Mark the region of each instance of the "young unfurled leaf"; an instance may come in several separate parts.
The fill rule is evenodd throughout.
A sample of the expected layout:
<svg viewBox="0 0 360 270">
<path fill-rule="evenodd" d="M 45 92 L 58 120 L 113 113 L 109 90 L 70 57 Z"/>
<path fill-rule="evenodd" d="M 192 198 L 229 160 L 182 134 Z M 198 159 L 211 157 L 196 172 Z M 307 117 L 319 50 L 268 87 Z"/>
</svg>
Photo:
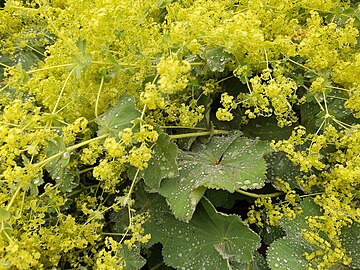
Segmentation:
<svg viewBox="0 0 360 270">
<path fill-rule="evenodd" d="M 123 95 L 120 99 L 116 105 L 108 110 L 96 120 L 97 124 L 99 125 L 99 129 L 97 133 L 100 136 L 104 134 L 109 134 L 110 137 L 118 137 L 118 133 L 122 130 L 126 128 L 131 128 L 133 124 L 132 125 L 132 121 L 141 116 L 139 111 L 135 108 L 135 100 L 132 96 L 128 95 Z"/>
<path fill-rule="evenodd" d="M 235 135 L 226 137 L 213 137 L 207 145 L 199 144 L 191 151 L 180 151 L 178 159 L 179 172 L 179 176 L 175 178 L 168 178 L 164 179 L 158 192 L 166 198 L 176 217 L 182 220 L 190 220 L 197 204 L 207 188 L 221 189 L 233 192 L 238 189 L 255 189 L 263 187 L 265 183 L 266 164 L 263 156 L 271 150 L 265 141 L 253 140 Z"/>
<path fill-rule="evenodd" d="M 255 233 L 243 222 L 239 216 L 233 215 L 228 215 L 217 212 L 213 206 L 207 199 L 203 199 L 201 204 L 197 208 L 193 218 L 189 223 L 182 222 L 174 218 L 169 212 L 163 199 L 156 195 L 151 195 L 154 201 L 147 203 L 150 207 L 149 211 L 152 218 L 145 225 L 146 233 L 151 233 L 152 237 L 151 243 L 161 242 L 163 245 L 163 255 L 165 264 L 178 269 L 196 270 L 201 269 L 215 270 L 222 269 L 232 269 L 229 262 L 248 263 L 252 261 L 253 253 L 260 245 L 260 237 Z"/>
<path fill-rule="evenodd" d="M 85 39 L 79 38 L 76 42 L 76 44 L 81 53 L 72 55 L 72 62 L 75 66 L 75 71 L 77 78 L 80 78 L 81 76 L 81 71 L 85 71 L 89 68 L 91 61 L 92 55 L 88 53 L 86 53 L 86 41 Z M 72 66 L 71 69 L 73 68 Z"/>
<path fill-rule="evenodd" d="M 30 79 L 30 78 L 26 71 L 23 69 L 21 64 L 17 64 L 19 65 L 16 65 L 16 68 L 20 74 L 18 82 L 22 84 L 26 84 Z"/>
<path fill-rule="evenodd" d="M 81 53 L 82 54 L 84 55 L 86 50 L 86 39 L 84 39 L 80 37 L 81 38 L 78 38 L 76 42 L 76 46 L 77 46 Z"/>
</svg>

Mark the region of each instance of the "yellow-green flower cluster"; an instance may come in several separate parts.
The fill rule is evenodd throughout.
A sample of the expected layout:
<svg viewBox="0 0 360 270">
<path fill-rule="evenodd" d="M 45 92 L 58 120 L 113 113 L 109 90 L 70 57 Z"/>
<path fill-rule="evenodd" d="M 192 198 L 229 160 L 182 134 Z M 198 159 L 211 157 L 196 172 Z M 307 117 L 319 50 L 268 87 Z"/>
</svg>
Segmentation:
<svg viewBox="0 0 360 270">
<path fill-rule="evenodd" d="M 308 218 L 308 222 L 310 230 L 304 232 L 304 238 L 311 244 L 317 247 L 317 250 L 306 255 L 309 260 L 318 263 L 318 269 L 328 269 L 338 262 L 348 266 L 351 260 L 343 247 L 341 236 L 342 229 L 350 225 L 354 222 L 360 222 L 360 212 L 355 198 L 358 193 L 360 170 L 358 159 L 359 151 L 360 134 L 358 125 L 354 125 L 351 129 L 341 131 L 337 131 L 333 126 L 329 125 L 324 129 L 323 134 L 308 134 L 305 139 L 305 130 L 300 128 L 286 141 L 280 141 L 274 145 L 278 149 L 280 149 L 288 154 L 289 158 L 300 165 L 301 170 L 308 172 L 314 172 L 314 168 L 318 172 L 298 179 L 299 186 L 306 192 L 310 192 L 315 187 L 321 190 L 321 194 L 316 196 L 314 200 L 321 207 L 323 216 L 313 216 Z M 327 150 L 329 146 L 336 148 L 327 155 L 328 160 L 328 164 L 323 163 L 321 160 L 323 149 Z M 310 146 L 305 151 L 300 151 L 296 149 L 297 145 L 303 145 L 306 141 L 310 141 Z"/>
<path fill-rule="evenodd" d="M 251 88 L 249 87 L 249 93 L 240 93 L 238 97 L 239 100 L 244 107 L 249 109 L 245 111 L 246 116 L 251 119 L 259 116 L 263 116 L 267 117 L 273 114 L 275 115 L 278 121 L 278 126 L 283 127 L 292 124 L 298 120 L 293 109 L 293 105 L 300 103 L 304 101 L 299 99 L 296 94 L 297 86 L 294 81 L 282 75 L 280 70 L 263 69 L 261 76 L 255 76 L 250 79 Z"/>
<path fill-rule="evenodd" d="M 151 237 L 151 235 L 149 234 L 145 234 L 144 227 L 143 229 L 143 225 L 149 218 L 149 216 L 146 212 L 142 214 L 138 214 L 132 217 L 132 222 L 128 228 L 130 230 L 132 234 L 131 238 L 124 241 L 124 243 L 129 249 L 133 248 L 135 243 L 145 243 L 149 241 Z"/>
<path fill-rule="evenodd" d="M 64 142 L 67 143 L 67 144 L 75 141 L 77 135 L 81 135 L 88 131 L 86 128 L 88 124 L 88 120 L 86 118 L 82 117 L 79 118 L 75 120 L 75 121 L 64 128 L 62 129 L 63 133 Z"/>
<path fill-rule="evenodd" d="M 168 57 L 170 58 L 165 58 L 161 59 L 159 64 L 157 66 L 157 72 L 160 77 L 158 82 L 159 90 L 162 92 L 170 94 L 183 90 L 186 88 L 189 81 L 189 72 L 191 67 L 189 62 L 183 60 L 181 61 L 172 57 Z"/>
<path fill-rule="evenodd" d="M 218 108 L 217 112 L 216 113 L 216 117 L 221 121 L 231 121 L 233 118 L 234 117 L 232 113 L 231 114 L 231 110 L 236 108 L 237 106 L 236 102 L 233 101 L 234 97 L 229 95 L 226 92 L 221 95 L 221 99 L 220 102 L 224 108 Z"/>
<path fill-rule="evenodd" d="M 269 197 L 261 197 L 255 200 L 255 205 L 253 205 L 248 213 L 248 216 L 246 220 L 249 224 L 255 224 L 260 227 L 264 227 L 265 224 L 273 226 L 278 226 L 281 219 L 285 217 L 288 219 L 293 219 L 302 212 L 302 210 L 299 204 L 299 198 L 295 191 L 291 189 L 289 183 L 279 178 L 276 181 L 275 186 L 279 189 L 284 192 L 285 196 L 284 201 L 280 203 L 276 203 Z"/>
<path fill-rule="evenodd" d="M 147 109 L 154 110 L 158 108 L 163 109 L 165 105 L 163 97 L 162 97 L 160 92 L 155 84 L 151 83 L 147 83 L 145 86 L 144 90 L 140 95 L 140 100 L 143 104 L 147 105 Z"/>
<path fill-rule="evenodd" d="M 347 53 L 351 52 L 351 47 L 357 43 L 356 38 L 358 34 L 358 30 L 353 26 L 354 20 L 350 18 L 346 23 L 345 27 L 339 28 L 336 23 L 331 23 L 324 25 L 318 12 L 314 11 L 310 11 L 311 17 L 307 19 L 307 25 L 306 34 L 299 44 L 299 49 L 298 51 L 299 55 L 307 59 L 307 66 L 315 70 L 319 70 L 329 68 L 336 66 L 339 59 L 347 57 Z"/>
<path fill-rule="evenodd" d="M 94 164 L 96 160 L 99 156 L 101 159 L 99 165 L 95 166 L 93 170 L 93 176 L 101 182 L 101 186 L 106 192 L 113 193 L 117 193 L 117 187 L 124 179 L 120 176 L 127 168 L 130 165 L 135 167 L 140 170 L 144 169 L 148 166 L 148 162 L 152 156 L 152 152 L 151 145 L 157 141 L 158 137 L 158 132 L 154 130 L 153 126 L 146 124 L 140 124 L 139 130 L 135 132 L 130 128 L 126 128 L 118 133 L 120 139 L 113 137 L 106 138 L 102 147 L 97 143 L 91 143 L 89 147 L 84 149 L 82 154 L 81 159 L 89 164 Z M 104 149 L 105 156 L 100 157 L 100 155 Z"/>
</svg>

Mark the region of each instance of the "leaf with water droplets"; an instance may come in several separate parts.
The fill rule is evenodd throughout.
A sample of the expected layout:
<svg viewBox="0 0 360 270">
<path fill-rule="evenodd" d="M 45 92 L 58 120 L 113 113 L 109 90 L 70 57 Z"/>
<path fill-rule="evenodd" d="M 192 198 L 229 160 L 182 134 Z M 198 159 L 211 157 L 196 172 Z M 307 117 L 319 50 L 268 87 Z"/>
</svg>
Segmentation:
<svg viewBox="0 0 360 270">
<path fill-rule="evenodd" d="M 178 156 L 179 176 L 175 178 L 167 178 L 162 181 L 161 188 L 157 191 L 166 198 L 176 217 L 186 221 L 190 220 L 197 204 L 203 194 L 207 188 L 217 189 L 221 189 L 233 192 L 238 189 L 257 189 L 263 187 L 265 183 L 266 164 L 263 156 L 271 150 L 267 143 L 259 140 L 253 140 L 236 135 L 223 137 L 214 136 L 208 144 L 197 144 L 192 151 L 180 151 Z"/>
<path fill-rule="evenodd" d="M 78 175 L 75 170 L 70 170 L 68 167 L 69 162 L 71 157 L 70 153 L 66 151 L 66 146 L 62 137 L 57 137 L 48 142 L 46 150 L 46 157 L 48 158 L 56 155 L 60 155 L 47 163 L 45 167 L 51 176 L 57 183 L 61 183 L 60 185 L 60 189 L 66 192 L 70 192 L 78 185 L 77 181 L 78 179 Z"/>
<path fill-rule="evenodd" d="M 250 270 L 267 270 L 271 269 L 269 268 L 265 259 L 258 251 L 255 251 L 254 253 L 252 262 L 248 263 L 245 263 L 231 262 L 231 269 L 234 270 L 245 270 L 243 269 Z"/>
<path fill-rule="evenodd" d="M 203 199 L 197 208 L 192 219 L 189 223 L 182 222 L 174 218 L 169 211 L 164 201 L 161 197 L 154 195 L 150 195 L 155 200 L 146 204 L 149 208 L 151 218 L 145 225 L 145 229 L 146 233 L 151 233 L 152 237 L 152 243 L 161 242 L 163 245 L 163 256 L 166 264 L 177 269 L 195 270 L 204 269 L 213 270 L 224 269 L 232 269 L 229 262 L 247 263 L 252 261 L 253 257 L 253 252 L 260 247 L 260 237 L 249 228 L 247 224 L 243 222 L 239 216 L 235 215 L 227 215 L 216 211 L 214 207 L 207 199 Z"/>
<path fill-rule="evenodd" d="M 132 125 L 132 121 L 140 117 L 141 113 L 135 108 L 135 98 L 129 95 L 123 95 L 120 99 L 116 105 L 107 111 L 99 117 L 96 121 L 99 127 L 97 134 L 100 136 L 104 134 L 108 134 L 112 137 L 118 137 L 118 133 L 122 130 L 126 128 L 131 128 L 133 124 Z"/>
<path fill-rule="evenodd" d="M 285 139 L 289 138 L 295 125 L 291 126 L 279 127 L 278 122 L 275 116 L 269 117 L 259 117 L 250 120 L 248 124 L 247 124 L 242 128 L 244 135 L 253 138 L 259 137 L 262 140 L 278 140 Z"/>
<path fill-rule="evenodd" d="M 350 265 L 350 267 L 351 267 L 355 269 L 360 269 L 360 224 L 355 222 L 349 227 L 345 228 L 344 227 L 342 231 L 341 238 L 343 243 L 343 247 L 344 247 L 349 257 L 351 257 L 352 261 Z"/>
<path fill-rule="evenodd" d="M 230 61 L 232 57 L 229 53 L 225 51 L 223 47 L 217 47 L 206 52 L 205 55 L 206 62 L 209 68 L 212 72 L 223 72 L 225 69 L 225 64 Z"/>
<path fill-rule="evenodd" d="M 275 182 L 278 177 L 285 181 L 289 183 L 291 188 L 295 188 L 299 185 L 297 185 L 296 177 L 302 174 L 300 170 L 299 166 L 290 161 L 288 157 L 282 152 L 273 152 L 268 155 L 264 157 L 267 163 L 268 167 L 267 174 L 266 172 L 267 181 L 271 182 Z"/>
<path fill-rule="evenodd" d="M 176 158 L 178 153 L 178 149 L 176 144 L 170 141 L 170 137 L 165 134 L 161 134 L 158 139 L 153 150 L 154 152 L 152 158 L 150 159 L 148 167 L 142 171 L 140 175 L 144 180 L 148 187 L 155 189 L 159 189 L 160 187 L 161 180 L 167 177 L 172 178 L 178 176 L 178 168 Z"/>
<path fill-rule="evenodd" d="M 127 246 L 123 246 L 119 252 L 122 256 L 121 256 L 124 261 L 124 270 L 136 270 L 140 269 L 145 265 L 146 261 L 140 254 L 140 249 L 137 247 L 131 248 L 133 249 L 128 249 Z"/>
<path fill-rule="evenodd" d="M 284 237 L 273 242 L 270 246 L 267 251 L 267 262 L 271 269 L 276 270 L 302 270 L 306 269 L 309 262 L 304 256 L 305 251 L 306 252 L 310 253 L 314 251 L 313 247 L 309 244 L 299 239 Z"/>
<path fill-rule="evenodd" d="M 291 219 L 291 220 L 285 217 L 280 221 L 281 226 L 282 228 L 286 233 L 289 237 L 302 239 L 302 230 L 309 229 L 309 227 L 306 222 L 306 217 L 311 216 L 321 216 L 322 214 L 320 211 L 320 207 L 314 202 L 312 198 L 305 198 L 301 201 L 300 206 L 302 209 L 302 213 L 295 218 L 296 219 Z"/>
<path fill-rule="evenodd" d="M 309 262 L 304 256 L 305 251 L 309 253 L 314 252 L 317 248 L 308 243 L 302 236 L 302 231 L 310 229 L 306 222 L 306 218 L 310 216 L 321 216 L 320 207 L 316 204 L 314 202 L 312 198 L 305 198 L 301 201 L 300 206 L 304 211 L 294 219 L 283 218 L 280 222 L 282 229 L 286 232 L 287 236 L 281 239 L 275 240 L 268 249 L 267 254 L 267 260 L 271 269 L 282 270 L 301 270 L 306 269 Z M 312 265 L 315 269 L 316 266 Z"/>
</svg>

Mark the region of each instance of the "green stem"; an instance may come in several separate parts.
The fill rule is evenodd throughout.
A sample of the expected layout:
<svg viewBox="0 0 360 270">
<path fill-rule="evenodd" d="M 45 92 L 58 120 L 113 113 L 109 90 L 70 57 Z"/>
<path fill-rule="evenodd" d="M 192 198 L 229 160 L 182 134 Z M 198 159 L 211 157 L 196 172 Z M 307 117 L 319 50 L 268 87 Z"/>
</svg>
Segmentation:
<svg viewBox="0 0 360 270">
<path fill-rule="evenodd" d="M 66 196 L 70 197 L 73 196 L 84 191 L 84 190 L 88 190 L 89 189 L 98 187 L 98 184 L 94 185 L 88 186 L 85 187 L 70 193 Z"/>
<path fill-rule="evenodd" d="M 2 66 L 6 68 L 10 68 L 11 67 L 5 64 L 0 62 L 0 66 Z"/>
<path fill-rule="evenodd" d="M 61 156 L 66 152 L 70 152 L 76 149 L 89 144 L 92 142 L 106 138 L 106 137 L 110 135 L 107 134 L 105 134 L 98 137 L 82 142 L 72 146 L 66 148 L 62 151 L 34 165 L 36 167 L 42 167 L 46 165 L 49 162 Z"/>
<path fill-rule="evenodd" d="M 195 127 L 179 126 L 160 126 L 161 128 L 166 129 L 177 129 L 175 128 L 182 129 L 187 129 L 202 130 L 206 130 L 207 132 L 208 128 Z"/>
<path fill-rule="evenodd" d="M 104 77 L 102 77 L 101 80 L 97 96 L 95 106 L 95 117 L 98 118 L 98 106 L 99 100 L 103 85 L 104 81 Z"/>
<path fill-rule="evenodd" d="M 7 88 L 9 86 L 7 85 L 6 85 L 0 89 L 0 93 L 1 92 Z"/>
<path fill-rule="evenodd" d="M 150 267 L 150 270 L 154 270 L 159 269 L 163 264 L 164 266 L 164 262 L 162 262 L 164 261 L 160 262 L 152 267 L 151 269 Z"/>
<path fill-rule="evenodd" d="M 289 58 L 287 59 L 289 62 L 293 62 L 292 63 L 297 65 L 316 74 L 318 75 L 315 71 L 307 67 L 306 66 L 299 63 Z"/>
<path fill-rule="evenodd" d="M 249 192 L 239 189 L 235 191 L 237 192 L 244 195 L 255 198 L 260 198 L 273 197 L 277 197 L 285 194 L 282 192 L 278 192 L 267 194 L 258 194 Z"/>
<path fill-rule="evenodd" d="M 122 233 L 116 233 L 106 232 L 102 232 L 101 235 L 105 235 L 116 236 L 123 236 L 126 234 Z"/>
<path fill-rule="evenodd" d="M 20 183 L 17 189 L 11 199 L 9 203 L 6 208 L 7 211 L 9 211 L 16 198 L 22 187 L 22 186 Z"/>
<path fill-rule="evenodd" d="M 216 82 L 218 83 L 218 84 L 222 82 L 232 78 L 236 76 L 232 75 L 227 77 L 226 77 Z"/>
<path fill-rule="evenodd" d="M 127 205 L 130 198 L 136 182 L 136 180 L 140 171 L 138 168 L 134 177 L 131 185 L 127 196 L 125 200 L 124 205 Z"/>
<path fill-rule="evenodd" d="M 114 65 L 114 63 L 107 62 L 95 61 L 91 61 L 92 64 L 108 65 Z M 123 67 L 136 67 L 138 66 L 134 64 L 130 64 L 117 62 L 116 64 Z"/>
<path fill-rule="evenodd" d="M 44 57 L 46 57 L 46 55 L 41 52 L 33 47 L 27 44 L 26 45 L 27 47 L 39 54 L 43 56 Z"/>
<path fill-rule="evenodd" d="M 78 172 L 77 174 L 79 175 L 85 173 L 94 169 L 94 167 L 89 167 L 91 168 L 87 168 Z"/>
<path fill-rule="evenodd" d="M 302 198 L 314 196 L 321 195 L 324 193 L 322 192 L 316 192 L 318 193 L 313 193 L 309 194 L 301 195 L 298 197 Z"/>
<path fill-rule="evenodd" d="M 174 135 L 170 135 L 168 136 L 172 139 L 177 139 L 186 138 L 202 136 L 214 135 L 218 135 L 227 134 L 229 133 L 229 131 L 221 130 L 212 130 L 210 131 L 196 132 L 192 133 L 178 134 Z"/>
<path fill-rule="evenodd" d="M 74 64 L 70 63 L 72 64 L 64 64 L 52 66 L 42 68 L 34 70 L 27 71 L 28 75 L 29 74 L 41 71 L 53 69 L 61 67 L 65 67 L 74 66 Z"/>
<path fill-rule="evenodd" d="M 60 93 L 58 97 L 55 105 L 53 109 L 52 114 L 55 114 L 56 110 L 62 96 L 66 86 L 73 72 L 75 71 L 76 67 L 74 67 L 70 72 L 65 80 L 64 84 L 63 85 Z"/>
<path fill-rule="evenodd" d="M 193 62 L 189 64 L 192 66 L 202 66 L 206 64 L 205 62 Z"/>
</svg>

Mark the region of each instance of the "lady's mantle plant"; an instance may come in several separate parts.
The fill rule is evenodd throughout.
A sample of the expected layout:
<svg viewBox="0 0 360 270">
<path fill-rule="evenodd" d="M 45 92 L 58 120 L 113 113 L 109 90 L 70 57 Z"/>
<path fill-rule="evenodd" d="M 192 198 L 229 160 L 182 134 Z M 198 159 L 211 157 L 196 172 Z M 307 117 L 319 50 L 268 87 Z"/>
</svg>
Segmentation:
<svg viewBox="0 0 360 270">
<path fill-rule="evenodd" d="M 360 269 L 360 192 L 360 56 L 359 43 L 360 9 L 356 1 L 322 0 L 240 0 L 178 0 L 124 1 L 8 0 L 0 11 L 0 269 L 139 269 L 145 265 L 150 269 L 210 269 Z"/>
</svg>

